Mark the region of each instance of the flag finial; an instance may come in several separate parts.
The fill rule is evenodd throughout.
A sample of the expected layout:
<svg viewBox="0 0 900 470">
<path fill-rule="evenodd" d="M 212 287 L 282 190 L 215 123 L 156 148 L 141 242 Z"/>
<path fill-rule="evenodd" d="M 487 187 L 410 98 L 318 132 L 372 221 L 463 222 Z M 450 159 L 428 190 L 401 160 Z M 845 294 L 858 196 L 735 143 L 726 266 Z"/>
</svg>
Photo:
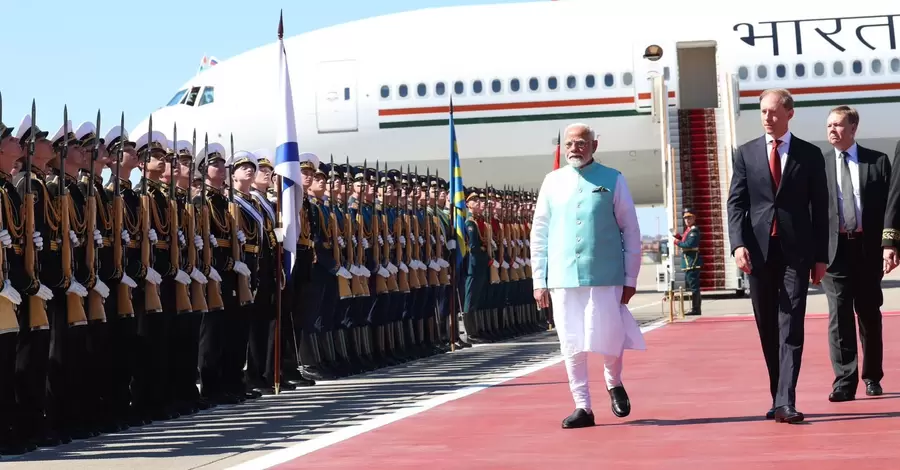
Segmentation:
<svg viewBox="0 0 900 470">
<path fill-rule="evenodd" d="M 281 40 L 283 39 L 283 30 L 284 32 L 283 25 L 283 10 L 280 10 L 279 22 L 278 29 L 278 39 Z"/>
</svg>

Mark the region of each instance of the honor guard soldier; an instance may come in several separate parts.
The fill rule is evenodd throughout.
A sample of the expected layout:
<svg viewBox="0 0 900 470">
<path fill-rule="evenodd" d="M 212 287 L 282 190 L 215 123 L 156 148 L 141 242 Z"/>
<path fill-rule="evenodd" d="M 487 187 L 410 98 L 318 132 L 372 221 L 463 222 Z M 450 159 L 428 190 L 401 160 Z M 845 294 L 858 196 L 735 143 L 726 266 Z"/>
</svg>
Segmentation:
<svg viewBox="0 0 900 470">
<path fill-rule="evenodd" d="M 349 180 L 353 176 L 348 164 L 340 165 L 332 164 L 329 184 L 330 204 L 336 226 L 336 234 L 332 234 L 332 244 L 338 243 L 339 247 L 340 259 L 335 255 L 336 260 L 343 269 L 338 271 L 340 276 L 348 281 L 350 292 L 339 296 L 334 312 L 335 324 L 335 330 L 332 336 L 335 341 L 336 351 L 341 357 L 339 361 L 339 369 L 342 374 L 351 375 L 366 370 L 361 362 L 357 345 L 353 340 L 352 331 L 352 308 L 355 304 L 357 295 L 361 295 L 361 286 L 354 262 L 355 248 L 353 241 L 353 223 L 349 220 L 348 193 Z M 351 335 L 348 339 L 348 330 Z"/>
<path fill-rule="evenodd" d="M 136 341 L 137 329 L 136 312 L 143 312 L 143 302 L 142 289 L 137 289 L 139 281 L 142 285 L 146 276 L 146 268 L 140 260 L 140 245 L 137 241 L 141 239 L 140 198 L 133 190 L 130 175 L 139 165 L 136 143 L 129 140 L 125 129 L 121 125 L 113 128 L 107 133 L 104 140 L 108 152 L 115 157 L 110 164 L 111 180 L 105 189 L 112 203 L 111 216 L 113 227 L 111 246 L 113 261 L 116 270 L 122 272 L 120 281 L 109 283 L 110 295 L 107 299 L 107 307 L 115 309 L 115 315 L 107 314 L 111 354 L 108 401 L 105 405 L 110 416 L 114 417 L 119 428 L 124 430 L 131 426 L 138 426 L 149 423 L 131 405 L 132 399 L 130 386 L 135 366 L 136 355 L 140 348 Z"/>
<path fill-rule="evenodd" d="M 406 296 L 409 296 L 408 268 L 402 263 L 403 251 L 399 238 L 402 233 L 402 222 L 398 214 L 398 206 L 401 172 L 395 169 L 391 169 L 382 174 L 382 178 L 379 185 L 379 194 L 381 205 L 382 221 L 381 230 L 382 238 L 386 246 L 383 259 L 396 285 L 396 289 L 389 293 L 389 305 L 386 315 L 385 324 L 382 328 L 386 354 L 395 363 L 402 363 L 407 361 L 403 347 L 403 313 Z M 403 265 L 403 270 L 398 266 Z"/>
<path fill-rule="evenodd" d="M 674 234 L 675 244 L 682 249 L 682 261 L 681 265 L 683 270 L 686 289 L 691 291 L 692 309 L 685 315 L 701 315 L 701 305 L 700 274 L 703 263 L 699 252 L 700 238 L 700 233 L 699 229 L 695 224 L 695 216 L 690 209 L 685 209 L 683 216 L 685 230 L 684 234 Z"/>
<path fill-rule="evenodd" d="M 247 355 L 251 317 L 254 312 L 254 298 L 259 282 L 258 262 L 261 245 L 265 236 L 263 216 L 255 205 L 250 193 L 257 169 L 257 156 L 247 151 L 239 151 L 231 155 L 230 192 L 229 197 L 233 202 L 231 209 L 233 227 L 232 248 L 236 240 L 240 245 L 237 250 L 233 250 L 235 261 L 236 303 L 226 304 L 226 312 L 228 319 L 223 369 L 223 383 L 226 391 L 236 396 L 243 396 L 248 399 L 259 398 L 263 393 L 254 390 L 245 383 L 243 370 L 247 359 Z"/>
<path fill-rule="evenodd" d="M 53 298 L 53 292 L 49 287 L 62 282 L 58 250 L 44 249 L 43 235 L 52 236 L 50 226 L 55 227 L 58 221 L 53 205 L 53 198 L 47 189 L 45 169 L 47 164 L 54 156 L 54 151 L 47 132 L 40 129 L 32 120 L 32 115 L 26 115 L 17 128 L 16 136 L 26 155 L 21 170 L 14 179 L 16 190 L 22 200 L 21 213 L 24 226 L 22 243 L 24 270 L 32 277 L 38 279 L 41 285 L 38 291 L 20 304 L 19 319 L 19 332 L 17 336 L 15 381 L 16 401 L 19 412 L 19 429 L 25 441 L 40 447 L 49 447 L 70 442 L 72 438 L 55 432 L 50 426 L 45 414 L 47 395 L 46 381 L 48 376 L 51 333 L 49 329 L 53 305 L 48 302 Z"/>
<path fill-rule="evenodd" d="M 47 414 L 52 426 L 61 434 L 67 435 L 73 439 L 83 439 L 97 435 L 84 427 L 87 418 L 83 404 L 87 398 L 86 383 L 82 380 L 86 374 L 86 359 L 88 334 L 85 298 L 95 282 L 85 262 L 85 244 L 94 243 L 90 234 L 86 233 L 85 215 L 86 201 L 78 186 L 77 176 L 80 168 L 84 168 L 84 157 L 80 142 L 76 138 L 70 121 L 65 121 L 51 140 L 56 154 L 48 166 L 55 176 L 48 184 L 48 191 L 54 197 L 57 218 L 56 227 L 52 227 L 60 254 L 59 265 L 62 273 L 53 300 L 51 324 L 51 352 L 48 379 L 48 400 Z"/>
<path fill-rule="evenodd" d="M 365 209 L 369 214 L 369 238 L 371 258 L 367 264 L 372 274 L 371 291 L 376 299 L 369 318 L 369 346 L 374 362 L 380 367 L 395 365 L 400 363 L 388 353 L 386 331 L 391 319 L 393 306 L 391 294 L 398 291 L 394 270 L 391 266 L 388 252 L 390 245 L 387 236 L 391 233 L 386 230 L 386 210 L 382 187 L 386 183 L 385 172 L 381 170 L 377 161 L 375 168 L 369 170 L 370 177 L 366 191 L 366 204 Z"/>
<path fill-rule="evenodd" d="M 181 140 L 175 143 L 168 159 L 166 172 L 168 186 L 174 178 L 174 194 L 169 187 L 170 223 L 178 227 L 178 238 L 185 241 L 176 247 L 170 246 L 170 250 L 176 249 L 180 270 L 188 274 L 190 282 L 184 283 L 177 280 L 175 298 L 177 312 L 172 329 L 171 350 L 169 356 L 169 379 L 174 410 L 181 415 L 189 415 L 210 407 L 208 403 L 201 399 L 196 386 L 198 375 L 197 366 L 200 326 L 203 313 L 207 312 L 206 292 L 208 280 L 197 267 L 199 255 L 203 248 L 203 240 L 199 235 L 196 211 L 191 193 L 191 176 L 194 170 L 194 149 L 196 145 L 196 135 L 192 142 Z M 171 208 L 173 195 L 175 208 Z"/>
<path fill-rule="evenodd" d="M 198 166 L 205 168 L 201 172 L 206 177 L 200 193 L 194 200 L 201 216 L 201 233 L 208 233 L 209 246 L 204 239 L 204 251 L 211 251 L 204 258 L 203 273 L 209 280 L 207 294 L 209 311 L 202 316 L 199 345 L 199 364 L 201 383 L 201 397 L 214 404 L 233 404 L 245 402 L 246 398 L 244 393 L 237 394 L 227 389 L 223 372 L 227 360 L 223 356 L 229 330 L 229 317 L 225 308 L 235 305 L 236 269 L 247 275 L 251 274 L 245 265 L 234 259 L 232 248 L 232 221 L 229 212 L 229 202 L 222 190 L 226 185 L 225 149 L 220 143 L 210 143 L 197 155 Z"/>
<path fill-rule="evenodd" d="M 174 277 L 180 270 L 171 264 L 169 248 L 171 243 L 179 243 L 176 230 L 172 229 L 168 216 L 168 186 L 163 186 L 161 179 L 166 169 L 166 156 L 170 145 L 165 135 L 157 131 L 151 131 L 137 139 L 137 149 L 140 160 L 139 166 L 143 174 L 136 191 L 141 197 L 141 258 L 147 270 L 143 287 L 144 311 L 138 317 L 137 331 L 140 347 L 135 375 L 135 405 L 147 420 L 168 420 L 181 416 L 173 409 L 171 401 L 171 390 L 168 383 L 168 358 L 171 326 L 174 315 Z"/>
<path fill-rule="evenodd" d="M 108 318 L 115 314 L 115 304 L 107 301 L 111 292 L 110 283 L 117 284 L 121 275 L 114 269 L 110 239 L 112 228 L 112 221 L 110 217 L 110 201 L 102 185 L 102 172 L 109 162 L 109 155 L 102 139 L 98 134 L 94 123 L 84 122 L 75 132 L 76 137 L 82 144 L 83 164 L 80 169 L 78 187 L 86 201 L 85 219 L 86 233 L 92 234 L 92 243 L 84 244 L 85 256 L 81 261 L 89 271 L 89 277 L 96 282 L 86 298 L 85 307 L 88 317 L 88 355 L 85 361 L 89 374 L 83 381 L 86 385 L 85 414 L 90 421 L 84 425 L 91 430 L 99 432 L 119 432 L 119 426 L 115 424 L 106 404 L 109 399 L 112 354 L 109 345 Z"/>
<path fill-rule="evenodd" d="M 483 338 L 488 339 L 491 331 L 489 319 L 484 309 L 485 305 L 484 299 L 490 284 L 490 279 L 488 267 L 492 260 L 489 254 L 489 239 L 486 235 L 487 229 L 483 214 L 485 203 L 485 194 L 474 188 L 469 190 L 466 199 L 468 209 L 465 230 L 468 254 L 466 258 L 465 292 L 463 308 L 464 322 L 468 340 L 479 343 Z"/>
<path fill-rule="evenodd" d="M 351 229 L 351 236 L 353 251 L 353 267 L 350 271 L 355 275 L 360 289 L 357 295 L 348 315 L 351 332 L 352 343 L 362 367 L 366 370 L 374 370 L 377 366 L 373 361 L 369 347 L 369 323 L 376 296 L 372 282 L 371 261 L 372 257 L 371 230 L 371 208 L 366 206 L 369 198 L 368 189 L 374 176 L 363 167 L 358 166 L 353 168 L 353 176 L 352 191 L 347 200 L 347 220 Z"/>
<path fill-rule="evenodd" d="M 0 455 L 20 455 L 35 449 L 36 445 L 25 440 L 17 420 L 18 411 L 16 406 L 15 385 L 16 354 L 17 334 L 20 330 L 20 321 L 17 315 L 23 300 L 36 293 L 40 285 L 36 278 L 25 273 L 22 252 L 24 234 L 21 213 L 21 199 L 11 181 L 10 172 L 14 170 L 15 164 L 24 154 L 17 138 L 12 134 L 14 129 L 8 127 L 0 120 L 0 222 L 0 272 L 2 272 L 0 292 Z"/>
</svg>

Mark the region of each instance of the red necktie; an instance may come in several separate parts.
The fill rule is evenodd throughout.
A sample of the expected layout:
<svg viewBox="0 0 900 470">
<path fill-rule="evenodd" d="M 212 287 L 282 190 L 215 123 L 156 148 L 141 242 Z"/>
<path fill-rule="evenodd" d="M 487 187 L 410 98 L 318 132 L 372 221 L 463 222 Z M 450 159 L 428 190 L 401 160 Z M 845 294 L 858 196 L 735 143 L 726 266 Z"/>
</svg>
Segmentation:
<svg viewBox="0 0 900 470">
<path fill-rule="evenodd" d="M 781 162 L 780 155 L 778 151 L 778 147 L 782 141 L 776 140 L 773 144 L 769 160 L 769 167 L 773 182 L 773 193 L 776 194 L 780 185 L 782 173 Z M 777 216 L 773 218 L 771 234 L 773 236 L 777 236 Z"/>
</svg>

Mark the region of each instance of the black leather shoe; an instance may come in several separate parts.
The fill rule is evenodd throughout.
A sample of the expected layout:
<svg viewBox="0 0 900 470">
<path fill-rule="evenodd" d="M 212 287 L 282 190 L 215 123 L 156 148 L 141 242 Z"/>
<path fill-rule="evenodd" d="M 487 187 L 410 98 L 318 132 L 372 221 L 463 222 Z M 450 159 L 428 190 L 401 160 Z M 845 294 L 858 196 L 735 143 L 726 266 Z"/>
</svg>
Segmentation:
<svg viewBox="0 0 900 470">
<path fill-rule="evenodd" d="M 627 416 L 630 414 L 631 408 L 630 401 L 624 387 L 620 385 L 609 390 L 609 392 L 611 403 L 611 409 L 615 416 L 622 418 Z"/>
<path fill-rule="evenodd" d="M 769 420 L 773 420 L 775 415 L 776 410 L 773 406 L 766 414 L 766 419 Z"/>
<path fill-rule="evenodd" d="M 790 405 L 782 406 L 776 409 L 774 417 L 776 423 L 787 423 L 792 424 L 802 422 L 804 419 L 804 415 L 795 409 L 795 407 Z"/>
<path fill-rule="evenodd" d="M 829 398 L 829 402 L 843 402 L 855 400 L 855 394 L 847 389 L 837 389 L 830 393 Z"/>
<path fill-rule="evenodd" d="M 875 381 L 866 383 L 866 396 L 879 396 L 883 394 L 883 390 L 879 382 L 873 382 Z"/>
<path fill-rule="evenodd" d="M 590 427 L 595 425 L 594 415 L 581 408 L 578 408 L 569 416 L 562 421 L 562 429 L 572 429 L 577 428 Z"/>
</svg>

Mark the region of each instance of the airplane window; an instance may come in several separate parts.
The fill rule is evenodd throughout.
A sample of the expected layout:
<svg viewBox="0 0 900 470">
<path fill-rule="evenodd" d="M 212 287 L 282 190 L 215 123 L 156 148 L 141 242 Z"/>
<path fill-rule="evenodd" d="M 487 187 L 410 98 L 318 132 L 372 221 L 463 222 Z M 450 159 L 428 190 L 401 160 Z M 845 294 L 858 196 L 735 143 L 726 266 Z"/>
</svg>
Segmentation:
<svg viewBox="0 0 900 470">
<path fill-rule="evenodd" d="M 570 74 L 567 78 L 567 87 L 568 89 L 572 89 L 576 88 L 577 84 L 577 80 L 575 76 Z"/>
<path fill-rule="evenodd" d="M 622 76 L 622 82 L 624 86 L 631 86 L 633 82 L 633 77 L 631 72 L 625 72 Z"/>
<path fill-rule="evenodd" d="M 883 70 L 882 66 L 882 62 L 878 59 L 873 59 L 871 62 L 871 69 L 872 73 L 877 74 L 881 74 Z"/>
<path fill-rule="evenodd" d="M 558 86 L 558 81 L 556 77 L 549 77 L 547 83 L 548 88 L 551 90 L 556 90 Z"/>
<path fill-rule="evenodd" d="M 767 78 L 767 71 L 768 73 L 767 67 L 763 65 L 759 65 L 757 68 L 757 78 L 763 80 Z"/>
<path fill-rule="evenodd" d="M 890 65 L 890 66 L 892 73 L 900 73 L 900 59 L 896 58 L 895 58 L 891 60 Z"/>
<path fill-rule="evenodd" d="M 738 70 L 738 76 L 740 80 L 745 81 L 749 79 L 749 71 L 747 67 L 745 66 L 740 66 Z"/>
<path fill-rule="evenodd" d="M 613 74 L 609 73 L 608 73 L 604 75 L 604 85 L 607 87 L 612 87 L 614 84 L 614 78 Z"/>
<path fill-rule="evenodd" d="M 496 79 L 493 79 L 491 85 L 492 91 L 495 93 L 500 93 L 502 89 L 502 84 L 500 80 Z"/>
<path fill-rule="evenodd" d="M 795 70 L 794 72 L 796 77 L 801 78 L 805 76 L 805 68 L 804 64 L 800 63 L 796 63 L 794 68 Z"/>
<path fill-rule="evenodd" d="M 839 76 L 843 75 L 844 71 L 844 66 L 843 62 L 839 61 L 837 61 L 833 63 L 833 74 L 837 76 Z"/>
<path fill-rule="evenodd" d="M 198 107 L 201 106 L 215 102 L 214 101 L 214 87 L 208 86 L 204 88 Z"/>
<path fill-rule="evenodd" d="M 184 89 L 177 92 L 172 99 L 168 102 L 166 106 L 172 106 L 177 104 L 181 102 L 182 98 L 184 97 L 187 92 L 187 89 Z"/>
<path fill-rule="evenodd" d="M 585 86 L 588 88 L 594 88 L 595 84 L 595 79 L 594 75 L 590 74 L 585 77 Z"/>
<path fill-rule="evenodd" d="M 665 68 L 664 66 L 664 80 L 667 81 L 670 79 L 670 69 L 667 65 Z"/>
<path fill-rule="evenodd" d="M 435 86 L 435 94 L 438 96 L 443 96 L 445 93 L 445 84 L 442 82 L 438 82 Z"/>
<path fill-rule="evenodd" d="M 532 91 L 537 91 L 539 87 L 539 82 L 537 78 L 532 77 L 529 81 L 529 89 Z"/>
<path fill-rule="evenodd" d="M 345 101 L 349 101 L 350 99 L 350 88 L 346 87 L 344 89 L 344 99 Z"/>
<path fill-rule="evenodd" d="M 463 94 L 464 90 L 464 86 L 463 82 L 457 80 L 454 84 L 454 90 L 455 94 L 459 95 Z"/>
<path fill-rule="evenodd" d="M 822 62 L 818 62 L 814 64 L 814 73 L 815 75 L 820 77 L 824 75 L 825 73 L 825 67 L 823 63 Z"/>
<path fill-rule="evenodd" d="M 427 92 L 427 88 L 425 84 L 424 83 L 420 83 L 417 87 L 417 93 L 419 97 L 423 97 L 425 96 Z"/>
<path fill-rule="evenodd" d="M 510 87 L 511 91 L 516 92 L 520 91 L 520 83 L 519 79 L 515 78 L 510 80 Z"/>
<path fill-rule="evenodd" d="M 473 82 L 473 92 L 476 94 L 481 94 L 483 90 L 482 80 L 477 80 Z"/>
<path fill-rule="evenodd" d="M 398 92 L 399 96 L 403 98 L 407 97 L 408 93 L 408 89 L 407 85 L 403 84 L 398 87 Z"/>
<path fill-rule="evenodd" d="M 382 98 L 386 99 L 387 98 L 390 96 L 390 88 L 386 85 L 381 87 L 381 91 L 380 93 Z"/>
<path fill-rule="evenodd" d="M 199 95 L 200 87 L 193 87 L 185 103 L 188 106 L 194 106 L 198 93 Z"/>
<path fill-rule="evenodd" d="M 779 78 L 785 78 L 787 74 L 786 71 L 786 66 L 782 64 L 778 64 L 776 67 L 776 76 Z"/>
<path fill-rule="evenodd" d="M 858 75 L 862 74 L 863 72 L 863 66 L 861 61 L 859 60 L 854 60 L 852 63 L 852 68 L 853 74 Z"/>
</svg>

